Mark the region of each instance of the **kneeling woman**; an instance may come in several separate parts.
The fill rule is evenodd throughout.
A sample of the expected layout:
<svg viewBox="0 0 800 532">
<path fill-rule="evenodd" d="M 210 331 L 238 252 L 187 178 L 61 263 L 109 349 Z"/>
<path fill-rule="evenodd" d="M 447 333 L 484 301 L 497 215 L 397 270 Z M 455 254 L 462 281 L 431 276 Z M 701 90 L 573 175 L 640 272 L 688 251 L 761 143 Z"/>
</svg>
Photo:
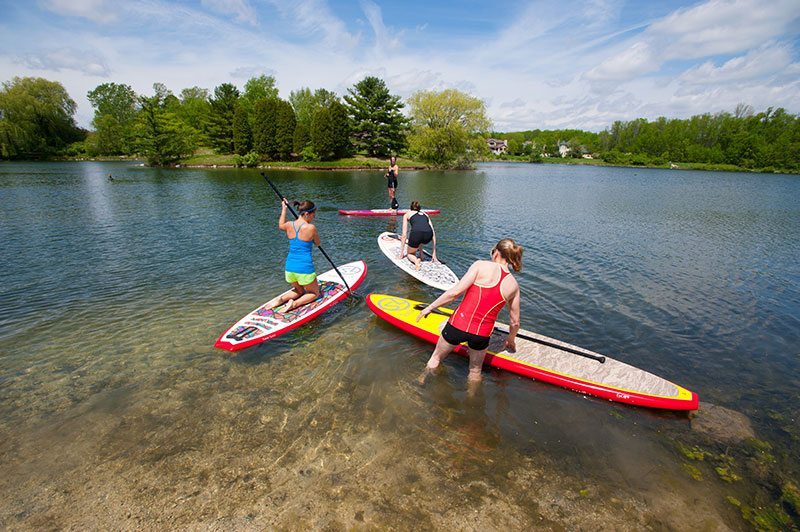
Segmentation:
<svg viewBox="0 0 800 532">
<path fill-rule="evenodd" d="M 313 244 L 320 245 L 320 240 L 316 227 L 310 222 L 314 221 L 316 208 L 313 202 L 307 200 L 302 202 L 294 202 L 294 206 L 298 208 L 299 219 L 290 222 L 286 222 L 286 214 L 288 203 L 284 197 L 282 204 L 282 209 L 279 220 L 279 229 L 286 232 L 289 243 L 289 251 L 285 264 L 285 278 L 293 287 L 291 291 L 275 298 L 266 305 L 270 308 L 286 303 L 280 311 L 284 312 L 311 302 L 319 296 L 319 287 L 312 258 Z"/>
<path fill-rule="evenodd" d="M 421 383 L 460 343 L 467 342 L 469 357 L 469 381 L 478 382 L 481 378 L 481 369 L 498 313 L 506 303 L 509 307 L 509 332 L 504 348 L 515 351 L 515 338 L 520 326 L 520 299 L 518 283 L 510 272 L 509 267 L 517 272 L 521 270 L 522 248 L 510 239 L 501 239 L 491 251 L 491 261 L 481 260 L 474 262 L 459 282 L 420 312 L 418 321 L 440 306 L 447 304 L 466 292 L 462 301 L 443 329 L 434 351 L 426 366 L 426 370 L 420 378 Z"/>
<path fill-rule="evenodd" d="M 401 251 L 400 258 L 404 258 L 406 252 L 411 262 L 415 264 L 416 271 L 421 268 L 421 261 L 416 255 L 418 249 L 421 249 L 422 245 L 433 242 L 432 261 L 438 262 L 436 254 L 436 237 L 432 221 L 426 213 L 421 212 L 419 201 L 413 201 L 410 206 L 410 210 L 403 216 L 403 222 L 401 240 Z M 404 249 L 407 241 L 407 250 Z M 408 241 L 405 240 L 408 234 Z M 410 233 L 408 230 L 410 225 Z"/>
</svg>

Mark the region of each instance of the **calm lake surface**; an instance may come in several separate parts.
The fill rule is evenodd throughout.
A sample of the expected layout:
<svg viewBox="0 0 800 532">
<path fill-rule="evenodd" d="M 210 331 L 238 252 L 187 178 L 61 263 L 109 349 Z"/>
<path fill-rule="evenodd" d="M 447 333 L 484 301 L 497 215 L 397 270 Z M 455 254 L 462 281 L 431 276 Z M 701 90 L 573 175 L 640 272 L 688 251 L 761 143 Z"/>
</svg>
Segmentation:
<svg viewBox="0 0 800 532">
<path fill-rule="evenodd" d="M 460 276 L 502 237 L 512 236 L 525 247 L 522 287 L 522 327 L 615 357 L 697 391 L 702 405 L 719 405 L 749 417 L 758 441 L 730 444 L 698 431 L 689 417 L 615 404 L 496 370 L 486 370 L 477 396 L 466 396 L 467 360 L 454 355 L 424 388 L 413 383 L 433 348 L 376 319 L 362 298 L 373 291 L 429 301 L 439 294 L 396 269 L 381 253 L 375 240 L 381 231 L 400 229 L 395 219 L 342 217 L 338 208 L 386 208 L 383 172 L 268 172 L 288 199 L 313 199 L 319 206 L 317 222 L 324 248 L 338 264 L 364 258 L 370 270 L 357 295 L 310 324 L 280 338 L 234 354 L 212 348 L 218 334 L 282 289 L 286 237 L 276 229 L 280 203 L 256 170 L 150 169 L 127 163 L 0 163 L 0 528 L 401 528 L 493 529 L 668 528 L 744 529 L 749 527 L 731 498 L 755 508 L 776 503 L 784 481 L 800 474 L 800 180 L 798 176 L 491 163 L 469 172 L 401 172 L 398 197 L 404 207 L 413 199 L 443 212 L 435 219 L 440 257 Z M 696 446 L 710 453 L 704 461 L 690 459 L 680 450 Z M 738 479 L 726 479 L 714 469 L 726 463 Z M 314 252 L 318 272 L 330 269 L 322 256 Z"/>
</svg>

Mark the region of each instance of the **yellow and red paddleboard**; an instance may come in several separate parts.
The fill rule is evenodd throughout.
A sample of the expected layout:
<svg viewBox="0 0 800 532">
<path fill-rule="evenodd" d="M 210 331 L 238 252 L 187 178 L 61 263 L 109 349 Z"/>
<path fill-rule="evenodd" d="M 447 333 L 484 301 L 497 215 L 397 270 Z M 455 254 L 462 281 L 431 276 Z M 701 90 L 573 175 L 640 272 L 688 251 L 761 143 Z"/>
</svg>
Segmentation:
<svg viewBox="0 0 800 532">
<path fill-rule="evenodd" d="M 652 408 L 672 410 L 695 410 L 699 407 L 697 394 L 653 374 L 600 354 L 525 330 L 519 330 L 516 341 L 516 351 L 512 353 L 504 350 L 504 344 L 509 327 L 498 323 L 492 335 L 486 358 L 485 364 L 583 393 L 617 402 Z M 425 303 L 383 294 L 370 294 L 367 298 L 368 307 L 382 319 L 417 337 L 432 343 L 436 342 L 452 310 L 441 308 L 417 322 L 416 319 Z M 459 354 L 467 355 L 466 346 L 462 345 L 455 349 Z"/>
</svg>

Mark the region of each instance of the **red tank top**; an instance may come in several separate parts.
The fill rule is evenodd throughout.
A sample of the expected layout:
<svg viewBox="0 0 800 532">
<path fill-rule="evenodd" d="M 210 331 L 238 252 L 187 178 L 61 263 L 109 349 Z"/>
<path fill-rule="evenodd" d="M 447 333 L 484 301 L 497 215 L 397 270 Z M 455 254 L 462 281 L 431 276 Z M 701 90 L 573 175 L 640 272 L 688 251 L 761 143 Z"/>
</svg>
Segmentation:
<svg viewBox="0 0 800 532">
<path fill-rule="evenodd" d="M 449 319 L 450 324 L 457 329 L 468 333 L 486 337 L 491 336 L 495 322 L 500 311 L 506 303 L 500 289 L 502 282 L 509 273 L 500 267 L 501 272 L 499 281 L 493 286 L 482 286 L 474 284 L 468 288 L 462 301 L 457 309 Z"/>
</svg>

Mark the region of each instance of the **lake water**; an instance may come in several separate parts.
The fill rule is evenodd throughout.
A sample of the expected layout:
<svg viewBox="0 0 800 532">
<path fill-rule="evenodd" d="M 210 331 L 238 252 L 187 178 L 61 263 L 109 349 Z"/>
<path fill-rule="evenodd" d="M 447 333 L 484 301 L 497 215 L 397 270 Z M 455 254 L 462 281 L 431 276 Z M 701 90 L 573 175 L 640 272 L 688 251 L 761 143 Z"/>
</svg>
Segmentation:
<svg viewBox="0 0 800 532">
<path fill-rule="evenodd" d="M 377 249 L 377 234 L 399 228 L 395 219 L 342 217 L 338 208 L 385 208 L 387 203 L 383 172 L 268 172 L 287 198 L 315 200 L 322 245 L 337 264 L 364 258 L 370 271 L 356 297 L 295 332 L 235 354 L 213 349 L 215 338 L 235 321 L 282 290 L 286 239 L 276 228 L 280 203 L 258 173 L 252 170 L 150 169 L 127 163 L 0 163 L 0 528 L 401 528 L 489 529 L 664 528 L 747 529 L 733 498 L 754 508 L 777 504 L 782 486 L 800 473 L 800 376 L 800 180 L 799 176 L 491 163 L 469 172 L 401 172 L 398 196 L 404 207 L 413 199 L 443 212 L 435 219 L 440 256 L 460 276 L 502 237 L 512 236 L 525 247 L 521 286 L 522 327 L 615 357 L 697 391 L 702 405 L 718 405 L 748 416 L 759 440 L 731 444 L 697 431 L 687 416 L 619 405 L 488 368 L 476 397 L 466 394 L 467 361 L 454 355 L 424 388 L 413 383 L 433 348 L 376 319 L 363 300 L 372 291 L 428 301 L 439 294 L 396 269 Z M 681 450 L 696 447 L 708 453 L 704 460 L 691 459 Z M 738 479 L 726 479 L 714 469 L 727 464 Z M 330 269 L 321 254 L 314 254 L 318 272 Z"/>
</svg>

